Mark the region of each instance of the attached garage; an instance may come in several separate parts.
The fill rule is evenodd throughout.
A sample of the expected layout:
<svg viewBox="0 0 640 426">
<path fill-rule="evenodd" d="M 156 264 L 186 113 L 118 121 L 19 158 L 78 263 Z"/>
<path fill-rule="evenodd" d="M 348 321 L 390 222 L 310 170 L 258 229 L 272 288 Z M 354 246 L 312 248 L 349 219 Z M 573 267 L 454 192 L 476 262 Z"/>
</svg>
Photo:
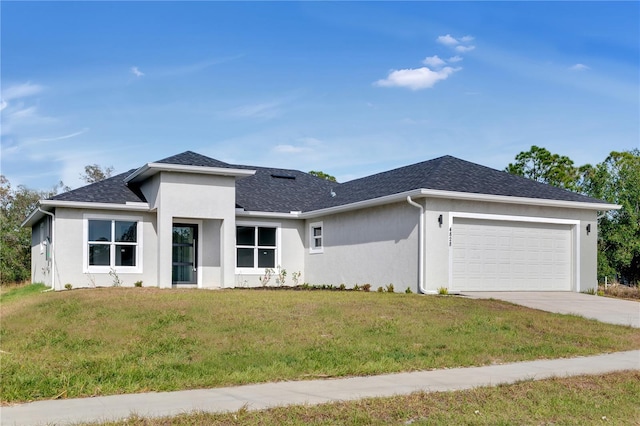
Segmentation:
<svg viewBox="0 0 640 426">
<path fill-rule="evenodd" d="M 531 221 L 511 217 L 507 219 L 498 217 L 492 218 L 453 217 L 450 236 L 450 290 L 457 291 L 571 291 L 573 287 L 576 254 L 574 253 L 573 232 L 575 225 L 567 221 L 546 222 L 542 221 Z"/>
</svg>

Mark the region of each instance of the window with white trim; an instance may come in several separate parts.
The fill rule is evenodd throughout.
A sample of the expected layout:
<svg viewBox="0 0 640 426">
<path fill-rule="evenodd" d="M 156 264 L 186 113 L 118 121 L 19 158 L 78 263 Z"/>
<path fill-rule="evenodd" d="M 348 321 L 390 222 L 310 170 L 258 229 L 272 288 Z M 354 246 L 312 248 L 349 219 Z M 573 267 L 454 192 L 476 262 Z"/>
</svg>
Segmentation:
<svg viewBox="0 0 640 426">
<path fill-rule="evenodd" d="M 140 220 L 129 218 L 123 218 L 113 219 L 98 217 L 93 218 L 89 217 L 86 221 L 85 228 L 85 261 L 86 269 L 90 272 L 107 272 L 112 268 L 125 272 L 129 271 L 133 272 L 138 270 L 140 266 L 139 256 L 141 251 Z"/>
<path fill-rule="evenodd" d="M 322 253 L 324 247 L 323 226 L 323 222 L 316 222 L 309 225 L 309 249 L 310 253 Z"/>
<path fill-rule="evenodd" d="M 236 226 L 236 251 L 237 249 L 236 264 L 237 268 L 249 268 L 253 269 L 276 268 L 278 260 L 278 227 L 271 225 L 262 225 L 240 224 Z"/>
</svg>

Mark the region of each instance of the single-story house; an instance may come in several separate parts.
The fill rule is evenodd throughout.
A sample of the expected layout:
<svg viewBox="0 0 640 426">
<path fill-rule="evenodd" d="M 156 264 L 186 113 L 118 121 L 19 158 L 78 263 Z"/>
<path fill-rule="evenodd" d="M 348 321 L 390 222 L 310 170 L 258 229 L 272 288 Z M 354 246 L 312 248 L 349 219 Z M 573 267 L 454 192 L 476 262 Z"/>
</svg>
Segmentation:
<svg viewBox="0 0 640 426">
<path fill-rule="evenodd" d="M 269 284 L 273 286 L 279 269 L 288 271 L 286 285 L 293 285 L 292 276 L 295 272 L 300 283 L 385 286 L 392 283 L 397 291 L 436 293 L 443 287 L 450 292 L 475 291 L 584 291 L 596 288 L 597 243 L 597 214 L 619 206 L 449 156 L 445 156 L 343 183 L 331 182 L 297 170 L 233 165 L 188 151 L 44 200 L 22 225 L 32 227 L 32 282 L 42 282 L 59 291 L 69 282 L 74 288 L 118 285 L 133 286 L 136 282 L 160 288 L 225 288 L 261 285 L 266 268 L 276 270 Z"/>
</svg>

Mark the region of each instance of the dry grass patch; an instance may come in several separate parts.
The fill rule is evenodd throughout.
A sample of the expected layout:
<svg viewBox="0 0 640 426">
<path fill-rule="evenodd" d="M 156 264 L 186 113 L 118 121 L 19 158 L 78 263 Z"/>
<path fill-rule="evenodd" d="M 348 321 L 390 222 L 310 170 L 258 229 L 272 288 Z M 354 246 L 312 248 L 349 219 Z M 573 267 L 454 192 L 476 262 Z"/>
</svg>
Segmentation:
<svg viewBox="0 0 640 426">
<path fill-rule="evenodd" d="M 144 288 L 109 288 L 30 294 L 3 304 L 0 327 L 2 366 L 0 373 L 0 396 L 4 402 L 225 386 L 273 381 L 375 374 L 575 356 L 640 348 L 640 333 L 631 328 L 604 324 L 576 317 L 551 314 L 492 300 L 475 300 L 399 294 L 352 292 L 163 290 Z"/>
<path fill-rule="evenodd" d="M 593 376 L 585 376 L 521 382 L 517 384 L 478 388 L 466 391 L 427 393 L 416 393 L 405 396 L 367 399 L 351 402 L 334 403 L 313 406 L 301 405 L 258 411 L 240 410 L 234 413 L 220 414 L 194 413 L 156 419 L 133 417 L 121 422 L 102 423 L 101 426 L 112 426 L 227 425 L 469 425 L 597 425 L 603 424 L 626 425 L 640 424 L 640 407 L 636 398 L 640 393 L 640 371 L 632 371 Z"/>
<path fill-rule="evenodd" d="M 640 301 L 640 287 L 636 285 L 637 286 L 628 286 L 617 283 L 612 283 L 605 288 L 605 285 L 600 285 L 598 290 L 599 294 L 607 296 L 625 299 L 638 300 Z"/>
</svg>

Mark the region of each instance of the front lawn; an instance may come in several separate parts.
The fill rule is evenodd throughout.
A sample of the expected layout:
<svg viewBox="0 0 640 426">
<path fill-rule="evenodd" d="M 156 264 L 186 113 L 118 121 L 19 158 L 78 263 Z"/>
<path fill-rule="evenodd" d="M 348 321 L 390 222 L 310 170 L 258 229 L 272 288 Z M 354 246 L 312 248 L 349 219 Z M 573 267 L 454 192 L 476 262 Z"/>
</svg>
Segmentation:
<svg viewBox="0 0 640 426">
<path fill-rule="evenodd" d="M 577 317 L 545 313 L 492 300 L 468 300 L 463 298 L 380 293 L 316 291 L 186 290 L 163 290 L 143 288 L 109 288 L 28 294 L 2 303 L 0 327 L 2 366 L 0 377 L 0 396 L 3 402 L 209 387 L 283 380 L 293 380 L 480 365 L 546 358 L 569 357 L 640 348 L 640 334 L 633 328 L 603 324 Z"/>
</svg>

